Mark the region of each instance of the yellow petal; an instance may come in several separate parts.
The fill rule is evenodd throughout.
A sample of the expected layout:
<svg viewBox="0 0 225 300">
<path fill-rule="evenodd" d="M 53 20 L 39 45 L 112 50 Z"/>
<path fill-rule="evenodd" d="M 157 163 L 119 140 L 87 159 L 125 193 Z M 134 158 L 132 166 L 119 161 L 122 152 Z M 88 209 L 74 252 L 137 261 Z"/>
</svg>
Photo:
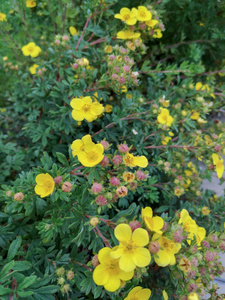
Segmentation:
<svg viewBox="0 0 225 300">
<path fill-rule="evenodd" d="M 140 228 L 138 228 L 134 230 L 132 237 L 133 242 L 138 246 L 141 247 L 146 246 L 149 242 L 149 238 L 147 230 Z"/>
<path fill-rule="evenodd" d="M 114 234 L 118 241 L 123 242 L 130 241 L 132 237 L 132 231 L 130 226 L 126 224 L 119 224 L 119 226 L 118 224 L 114 230 Z"/>
<path fill-rule="evenodd" d="M 140 248 L 136 248 L 134 253 L 132 254 L 133 262 L 134 262 L 136 266 L 141 267 L 145 267 L 150 264 L 151 258 L 151 256 L 149 250 L 145 248 L 139 247 Z"/>
</svg>

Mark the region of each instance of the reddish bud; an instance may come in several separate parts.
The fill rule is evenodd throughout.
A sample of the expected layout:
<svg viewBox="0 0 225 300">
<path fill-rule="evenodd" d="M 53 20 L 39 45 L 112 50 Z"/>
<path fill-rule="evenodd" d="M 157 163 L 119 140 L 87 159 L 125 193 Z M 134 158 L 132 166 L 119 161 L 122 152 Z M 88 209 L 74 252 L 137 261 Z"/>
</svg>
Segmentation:
<svg viewBox="0 0 225 300">
<path fill-rule="evenodd" d="M 72 189 L 73 185 L 69 182 L 64 182 L 62 186 L 62 191 L 66 192 L 70 192 Z"/>
<path fill-rule="evenodd" d="M 94 194 L 99 194 L 97 193 L 101 192 L 103 187 L 102 188 L 102 184 L 98 183 L 93 183 L 91 190 Z"/>
<path fill-rule="evenodd" d="M 97 198 L 95 200 L 96 203 L 100 206 L 108 205 L 107 204 L 107 199 L 102 195 L 101 195 L 97 196 Z"/>
<path fill-rule="evenodd" d="M 104 149 L 104 150 L 108 150 L 109 148 L 109 143 L 108 142 L 103 140 L 104 141 L 99 142 L 103 145 Z"/>
<path fill-rule="evenodd" d="M 155 254 L 160 250 L 160 244 L 156 241 L 152 241 L 151 243 L 150 241 L 149 248 L 150 253 Z"/>
<path fill-rule="evenodd" d="M 104 157 L 100 163 L 101 166 L 103 167 L 107 167 L 109 164 L 109 160 L 107 156 L 104 156 Z"/>
<path fill-rule="evenodd" d="M 53 179 L 55 183 L 56 184 L 60 184 L 61 183 L 63 178 L 60 176 L 58 176 Z"/>
<path fill-rule="evenodd" d="M 115 155 L 112 160 L 113 164 L 116 166 L 117 166 L 121 163 L 122 159 L 120 155 Z"/>
<path fill-rule="evenodd" d="M 120 144 L 118 147 L 119 151 L 123 153 L 129 152 L 129 147 L 125 144 Z"/>
<path fill-rule="evenodd" d="M 120 185 L 121 182 L 120 181 L 117 177 L 111 177 L 110 180 L 110 184 L 116 187 L 116 186 Z"/>
<path fill-rule="evenodd" d="M 139 221 L 135 220 L 134 220 L 130 222 L 129 225 L 131 228 L 133 232 L 134 230 L 141 227 L 141 225 Z"/>
<path fill-rule="evenodd" d="M 14 196 L 14 200 L 18 201 L 22 201 L 24 198 L 24 196 L 22 192 L 18 192 L 20 193 L 16 193 Z"/>
</svg>

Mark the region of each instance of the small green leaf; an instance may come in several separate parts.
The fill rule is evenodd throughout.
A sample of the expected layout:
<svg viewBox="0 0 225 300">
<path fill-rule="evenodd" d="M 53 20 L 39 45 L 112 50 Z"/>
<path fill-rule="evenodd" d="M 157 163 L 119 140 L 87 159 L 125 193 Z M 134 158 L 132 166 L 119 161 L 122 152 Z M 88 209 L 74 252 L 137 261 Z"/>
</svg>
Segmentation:
<svg viewBox="0 0 225 300">
<path fill-rule="evenodd" d="M 37 276 L 33 275 L 32 276 L 26 277 L 18 286 L 18 290 L 22 290 L 32 285 L 36 280 Z"/>
<path fill-rule="evenodd" d="M 68 166 L 69 166 L 69 164 L 66 157 L 64 157 L 66 156 L 59 152 L 56 152 L 56 155 L 58 159 L 63 165 Z"/>
<path fill-rule="evenodd" d="M 7 260 L 10 261 L 14 258 L 17 252 L 21 245 L 22 241 L 22 237 L 20 236 L 18 236 L 11 244 L 8 251 Z"/>
</svg>

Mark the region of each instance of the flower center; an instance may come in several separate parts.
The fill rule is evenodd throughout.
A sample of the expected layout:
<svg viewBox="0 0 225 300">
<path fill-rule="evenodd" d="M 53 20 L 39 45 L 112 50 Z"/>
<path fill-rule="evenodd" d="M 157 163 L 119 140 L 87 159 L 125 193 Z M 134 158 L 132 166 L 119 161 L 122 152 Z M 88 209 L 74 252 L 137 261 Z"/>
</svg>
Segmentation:
<svg viewBox="0 0 225 300">
<path fill-rule="evenodd" d="M 34 47 L 30 46 L 28 48 L 29 52 L 32 52 L 34 49 Z"/>
<path fill-rule="evenodd" d="M 146 17 L 146 13 L 143 11 L 141 11 L 140 14 L 141 17 Z"/>
<path fill-rule="evenodd" d="M 90 111 L 91 106 L 87 104 L 85 104 L 82 106 L 82 110 L 84 110 L 86 112 Z"/>
<path fill-rule="evenodd" d="M 88 153 L 88 157 L 89 161 L 96 161 L 98 158 L 98 154 L 96 152 L 92 151 Z"/>
<path fill-rule="evenodd" d="M 124 17 L 124 20 L 129 20 L 130 19 L 130 15 L 128 14 L 126 14 L 122 17 Z"/>
<path fill-rule="evenodd" d="M 128 241 L 130 242 L 124 242 L 124 251 L 126 252 L 133 253 L 135 251 L 136 247 L 135 243 L 132 241 Z"/>
</svg>

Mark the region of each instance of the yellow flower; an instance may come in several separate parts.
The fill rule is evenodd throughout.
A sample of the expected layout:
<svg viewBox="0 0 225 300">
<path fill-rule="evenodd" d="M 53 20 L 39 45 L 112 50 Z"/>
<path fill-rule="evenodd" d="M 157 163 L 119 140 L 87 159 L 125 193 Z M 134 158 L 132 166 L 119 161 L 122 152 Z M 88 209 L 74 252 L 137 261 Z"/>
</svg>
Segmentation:
<svg viewBox="0 0 225 300">
<path fill-rule="evenodd" d="M 102 144 L 95 144 L 92 142 L 90 143 L 86 143 L 84 146 L 84 151 L 82 151 L 77 154 L 79 162 L 84 166 L 87 167 L 93 167 L 101 162 L 104 157 L 103 152 L 104 152 L 104 148 Z"/>
<path fill-rule="evenodd" d="M 150 11 L 148 11 L 146 7 L 142 6 L 138 6 L 138 9 L 134 8 L 133 7 L 132 12 L 134 12 L 138 21 L 145 22 L 151 20 L 152 15 Z"/>
<path fill-rule="evenodd" d="M 35 46 L 37 45 L 33 42 L 31 42 L 26 45 L 22 47 L 22 49 L 23 55 L 27 56 L 31 55 L 30 56 L 34 58 L 38 56 L 40 54 L 41 50 L 42 49 L 38 46 Z"/>
<path fill-rule="evenodd" d="M 206 206 L 202 207 L 202 214 L 204 215 L 208 215 L 210 213 L 210 209 Z"/>
<path fill-rule="evenodd" d="M 168 136 L 163 139 L 165 140 L 162 140 L 162 145 L 167 145 L 167 144 L 171 139 L 171 137 L 168 137 Z"/>
<path fill-rule="evenodd" d="M 154 28 L 156 24 L 160 23 L 157 21 L 159 20 L 151 20 L 147 21 L 146 20 L 145 24 L 150 27 L 148 28 L 149 30 Z"/>
<path fill-rule="evenodd" d="M 196 112 L 193 112 L 190 118 L 194 120 L 198 120 L 199 116 L 200 118 L 200 113 Z"/>
<path fill-rule="evenodd" d="M 153 242 L 155 240 L 159 243 L 160 247 L 160 250 L 154 255 L 154 259 L 157 265 L 163 267 L 167 266 L 168 265 L 174 265 L 176 262 L 175 253 L 176 255 L 179 251 L 181 247 L 181 244 L 177 243 L 175 243 L 171 240 L 160 234 L 156 233 L 155 233 L 152 238 Z"/>
<path fill-rule="evenodd" d="M 122 176 L 125 182 L 129 183 L 134 181 L 135 179 L 135 175 L 133 173 L 129 172 L 124 172 Z"/>
<path fill-rule="evenodd" d="M 41 198 L 42 198 L 52 194 L 54 190 L 55 184 L 55 183 L 53 179 L 48 173 L 44 174 L 43 173 L 36 176 L 35 180 L 37 184 L 35 187 L 35 192 L 38 196 L 39 194 Z"/>
<path fill-rule="evenodd" d="M 79 154 L 79 153 L 84 151 L 84 147 L 86 143 L 87 144 L 93 143 L 90 135 L 86 135 L 81 138 L 83 139 L 78 139 L 74 141 L 73 142 L 71 146 L 72 152 L 73 157 L 74 157 Z"/>
<path fill-rule="evenodd" d="M 89 122 L 91 122 L 97 119 L 98 115 L 99 115 L 104 112 L 104 107 L 99 103 L 94 101 L 94 103 L 89 95 L 85 97 L 81 98 L 73 98 L 70 103 L 71 107 L 73 108 L 72 115 L 73 119 L 77 121 L 82 121 L 85 119 Z"/>
<path fill-rule="evenodd" d="M 118 19 L 120 19 L 126 23 L 128 25 L 132 25 L 136 24 L 137 20 L 136 18 L 136 14 L 132 11 L 129 11 L 131 10 L 125 7 L 120 10 L 120 14 L 116 14 L 114 17 Z"/>
<path fill-rule="evenodd" d="M 196 92 L 197 91 L 201 90 L 199 91 L 205 91 L 209 92 L 210 90 L 210 88 L 208 84 L 203 85 L 201 82 L 197 82 L 195 88 Z M 215 100 L 215 95 L 212 93 L 209 95 L 212 96 Z"/>
<path fill-rule="evenodd" d="M 149 264 L 151 260 L 151 256 L 149 250 L 143 247 L 149 243 L 149 239 L 148 232 L 142 228 L 138 228 L 133 231 L 129 225 L 125 224 L 120 224 L 116 226 L 114 232 L 115 236 L 119 242 L 119 245 L 116 251 L 112 251 L 110 254 L 112 258 L 116 259 L 119 258 L 119 265 L 120 269 L 126 272 L 132 272 L 136 267 L 145 267 Z"/>
<path fill-rule="evenodd" d="M 3 61 L 7 61 L 8 59 L 8 57 L 6 55 L 4 58 L 3 56 Z"/>
<path fill-rule="evenodd" d="M 204 23 L 200 22 L 199 24 L 200 26 L 204 26 Z"/>
<path fill-rule="evenodd" d="M 151 294 L 151 290 L 146 288 L 144 290 L 142 287 L 138 286 L 132 289 L 124 300 L 148 300 L 150 298 Z"/>
<path fill-rule="evenodd" d="M 188 272 L 191 271 L 191 261 L 187 259 L 189 258 L 186 257 L 182 257 L 180 260 L 178 265 L 180 269 L 184 272 Z"/>
<path fill-rule="evenodd" d="M 164 300 L 168 300 L 168 295 L 166 291 L 164 289 L 162 292 L 163 298 Z"/>
<path fill-rule="evenodd" d="M 203 241 L 206 235 L 206 231 L 204 227 L 201 227 L 197 226 L 197 233 L 196 238 L 197 246 L 200 246 L 202 241 L 202 239 Z"/>
<path fill-rule="evenodd" d="M 180 214 L 180 218 L 178 223 L 181 224 L 185 232 L 186 231 L 188 233 L 188 237 L 187 242 L 190 244 L 194 237 L 194 236 L 197 237 L 197 235 L 198 227 L 196 223 L 190 216 L 187 210 L 183 209 Z"/>
<path fill-rule="evenodd" d="M 69 31 L 72 36 L 77 35 L 78 35 L 78 33 L 76 28 L 72 26 L 70 26 L 69 29 Z"/>
<path fill-rule="evenodd" d="M 121 87 L 121 91 L 122 93 L 126 93 L 127 92 L 127 88 L 126 85 L 122 85 Z"/>
<path fill-rule="evenodd" d="M 112 46 L 111 45 L 107 45 L 104 49 L 106 53 L 110 54 L 111 52 L 112 54 Z"/>
<path fill-rule="evenodd" d="M 161 38 L 162 37 L 162 33 L 160 29 L 154 29 L 154 32 L 153 37 L 156 38 Z"/>
<path fill-rule="evenodd" d="M 108 104 L 106 104 L 105 109 L 106 114 L 107 113 L 111 113 L 112 111 L 113 106 Z"/>
<path fill-rule="evenodd" d="M 199 298 L 197 294 L 193 292 L 188 295 L 188 300 L 198 300 Z"/>
<path fill-rule="evenodd" d="M 215 153 L 212 154 L 213 163 L 216 168 L 216 172 L 219 179 L 221 178 L 224 172 L 224 169 L 223 158 L 219 155 Z"/>
<path fill-rule="evenodd" d="M 0 108 L 0 112 L 2 113 L 6 111 L 6 108 Z"/>
<path fill-rule="evenodd" d="M 6 22 L 7 21 L 6 16 L 5 14 L 0 12 L 0 21 L 5 21 Z"/>
<path fill-rule="evenodd" d="M 103 285 L 106 290 L 110 292 L 114 292 L 118 289 L 120 288 L 122 281 L 126 281 L 131 279 L 134 275 L 134 271 L 126 272 L 122 271 L 119 266 L 119 259 L 113 259 L 110 255 L 110 253 L 114 252 L 117 248 L 118 247 L 114 247 L 113 249 L 106 247 L 100 250 L 98 254 L 98 259 L 100 263 L 95 269 L 93 273 L 93 278 L 94 282 L 98 285 Z"/>
<path fill-rule="evenodd" d="M 31 8 L 36 7 L 36 1 L 30 0 L 26 0 L 26 7 Z"/>
<path fill-rule="evenodd" d="M 125 31 L 119 31 L 117 34 L 117 39 L 138 39 L 140 37 L 140 33 L 136 33 L 132 31 L 127 30 Z"/>
<path fill-rule="evenodd" d="M 173 122 L 173 118 L 174 117 L 170 116 L 168 109 L 164 108 L 160 108 L 160 114 L 158 115 L 157 120 L 160 124 L 164 124 L 168 126 L 169 128 Z"/>
<path fill-rule="evenodd" d="M 129 167 L 131 168 L 134 167 L 138 166 L 143 168 L 147 167 L 148 163 L 148 161 L 146 157 L 144 156 L 136 156 L 136 157 L 132 154 L 128 152 L 124 155 L 123 160 L 124 164 Z"/>
<path fill-rule="evenodd" d="M 33 64 L 29 69 L 30 73 L 34 75 L 35 73 L 36 75 L 36 68 L 40 66 L 37 64 Z"/>
<path fill-rule="evenodd" d="M 160 217 L 157 216 L 153 217 L 153 213 L 151 207 L 144 207 L 146 208 L 142 208 L 141 215 L 142 213 L 142 218 L 145 223 L 145 224 L 150 231 L 153 231 L 159 233 L 157 234 L 161 234 L 164 233 L 160 230 L 162 229 L 164 224 L 164 220 Z"/>
<path fill-rule="evenodd" d="M 165 100 L 162 105 L 165 107 L 168 107 L 170 103 L 170 100 Z"/>
</svg>

